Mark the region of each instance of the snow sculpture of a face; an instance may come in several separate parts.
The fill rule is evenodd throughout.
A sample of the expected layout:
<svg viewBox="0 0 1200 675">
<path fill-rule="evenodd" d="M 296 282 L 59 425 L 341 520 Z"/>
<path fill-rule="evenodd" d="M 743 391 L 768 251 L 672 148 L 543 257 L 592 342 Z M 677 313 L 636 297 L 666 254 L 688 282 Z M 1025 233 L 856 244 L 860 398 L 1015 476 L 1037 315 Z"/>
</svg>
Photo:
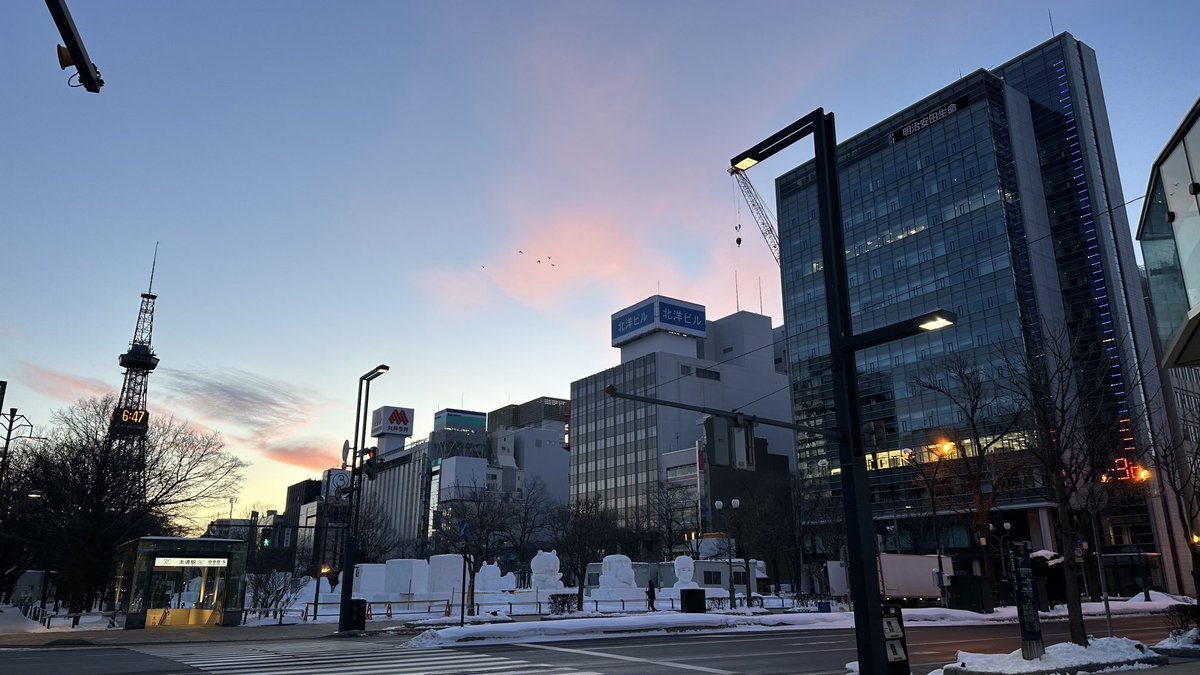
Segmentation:
<svg viewBox="0 0 1200 675">
<path fill-rule="evenodd" d="M 685 585 L 693 581 L 694 571 L 694 560 L 689 556 L 678 556 L 674 562 L 674 570 L 678 582 Z"/>
<path fill-rule="evenodd" d="M 545 576 L 549 576 L 557 574 L 560 568 L 560 562 L 555 550 L 548 552 L 539 550 L 536 554 L 531 562 L 531 570 L 534 575 Z"/>
<path fill-rule="evenodd" d="M 631 561 L 629 557 L 624 555 L 609 555 L 604 558 L 602 564 L 602 572 L 599 585 L 603 588 L 635 588 L 635 579 Z"/>
</svg>

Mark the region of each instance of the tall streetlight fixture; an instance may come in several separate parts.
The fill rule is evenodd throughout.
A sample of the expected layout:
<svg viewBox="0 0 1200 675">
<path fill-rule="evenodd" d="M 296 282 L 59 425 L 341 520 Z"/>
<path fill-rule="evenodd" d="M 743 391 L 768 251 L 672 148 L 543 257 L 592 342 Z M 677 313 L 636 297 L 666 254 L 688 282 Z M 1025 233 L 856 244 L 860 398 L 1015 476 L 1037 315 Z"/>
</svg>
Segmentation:
<svg viewBox="0 0 1200 675">
<path fill-rule="evenodd" d="M 359 377 L 358 385 L 355 425 L 353 438 L 356 445 L 351 454 L 351 485 L 349 499 L 350 510 L 348 535 L 345 540 L 343 557 L 341 598 L 339 612 L 339 631 L 351 630 L 354 620 L 351 614 L 351 608 L 353 588 L 353 578 L 357 555 L 357 527 L 359 506 L 361 502 L 361 455 L 365 448 L 366 430 L 367 425 L 365 407 L 369 407 L 369 396 L 370 382 L 388 371 L 390 366 L 381 364 Z"/>
<path fill-rule="evenodd" d="M 727 552 L 728 570 L 729 602 L 729 606 L 730 610 L 735 609 L 735 591 L 733 567 L 733 552 L 732 541 L 729 535 L 730 525 L 733 517 L 732 510 L 737 510 L 740 506 L 740 500 L 735 498 L 730 501 L 731 512 L 725 518 L 726 532 L 725 539 Z M 719 512 L 723 510 L 724 504 L 720 499 L 713 502 L 715 510 Z"/>
<path fill-rule="evenodd" d="M 861 675 L 886 675 L 888 667 L 885 654 L 882 608 L 875 557 L 875 540 L 863 446 L 855 358 L 858 351 L 951 325 L 957 319 L 952 312 L 939 311 L 857 335 L 853 332 L 837 164 L 836 134 L 833 114 L 819 108 L 730 160 L 732 168 L 745 170 L 808 136 L 813 136 L 818 213 L 828 324 L 834 406 L 839 436 L 837 442 L 845 515 L 848 532 L 847 549 L 850 568 L 850 591 L 854 609 L 857 653 Z"/>
</svg>

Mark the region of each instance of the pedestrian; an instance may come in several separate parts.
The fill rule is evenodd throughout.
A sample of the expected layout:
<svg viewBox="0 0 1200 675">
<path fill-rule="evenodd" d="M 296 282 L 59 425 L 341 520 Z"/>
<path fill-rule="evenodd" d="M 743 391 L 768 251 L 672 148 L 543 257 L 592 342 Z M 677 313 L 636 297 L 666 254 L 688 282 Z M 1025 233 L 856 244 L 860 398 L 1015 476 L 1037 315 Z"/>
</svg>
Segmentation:
<svg viewBox="0 0 1200 675">
<path fill-rule="evenodd" d="M 655 592 L 655 584 L 652 578 L 648 583 L 646 594 L 648 611 L 657 611 L 655 604 L 656 597 Z"/>
</svg>

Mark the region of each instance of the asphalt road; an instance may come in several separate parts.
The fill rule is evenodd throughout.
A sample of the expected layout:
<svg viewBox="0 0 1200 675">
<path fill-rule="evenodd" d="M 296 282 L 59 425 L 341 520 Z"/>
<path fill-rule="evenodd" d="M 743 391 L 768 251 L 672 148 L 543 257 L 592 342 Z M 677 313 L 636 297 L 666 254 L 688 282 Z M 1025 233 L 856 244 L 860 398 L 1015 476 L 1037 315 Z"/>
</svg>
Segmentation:
<svg viewBox="0 0 1200 675">
<path fill-rule="evenodd" d="M 760 674 L 845 673 L 844 664 L 856 659 L 853 630 L 806 630 L 788 631 L 656 635 L 643 637 L 551 642 L 533 645 L 489 645 L 433 650 L 411 650 L 400 647 L 407 638 L 317 639 L 240 643 L 196 643 L 118 647 L 73 647 L 0 650 L 0 672 L 28 675 L 88 675 L 206 673 L 221 675 L 321 674 L 326 673 L 377 675 L 440 673 L 544 673 L 548 675 L 657 674 L 711 673 L 715 674 L 750 673 Z M 921 675 L 952 661 L 958 650 L 999 653 L 1020 648 L 1016 625 L 926 628 L 911 628 L 907 631 L 912 671 Z M 1168 630 L 1161 617 L 1134 617 L 1114 619 L 1117 634 L 1153 643 L 1164 637 Z M 1043 624 L 1046 643 L 1066 641 L 1067 625 L 1058 622 Z M 1104 620 L 1088 621 L 1089 632 L 1100 637 L 1107 634 Z"/>
</svg>

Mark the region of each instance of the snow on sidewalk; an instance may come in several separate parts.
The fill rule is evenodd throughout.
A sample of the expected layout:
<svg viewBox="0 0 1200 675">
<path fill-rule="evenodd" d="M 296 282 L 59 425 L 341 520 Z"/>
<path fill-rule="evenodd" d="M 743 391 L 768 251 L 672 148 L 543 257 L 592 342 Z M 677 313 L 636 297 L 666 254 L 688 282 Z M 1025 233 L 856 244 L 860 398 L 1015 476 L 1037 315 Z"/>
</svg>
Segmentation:
<svg viewBox="0 0 1200 675">
<path fill-rule="evenodd" d="M 945 675 L 954 675 L 958 673 L 1029 673 L 1055 671 L 1061 672 L 1084 671 L 1092 672 L 1113 667 L 1124 669 L 1140 669 L 1152 667 L 1153 663 L 1166 664 L 1166 658 L 1155 654 L 1138 641 L 1113 636 L 1113 638 L 1093 638 L 1087 647 L 1068 642 L 1046 646 L 1044 657 L 1025 661 L 1019 649 L 1007 654 L 981 654 L 959 651 L 956 663 L 945 666 L 941 672 Z"/>
</svg>

